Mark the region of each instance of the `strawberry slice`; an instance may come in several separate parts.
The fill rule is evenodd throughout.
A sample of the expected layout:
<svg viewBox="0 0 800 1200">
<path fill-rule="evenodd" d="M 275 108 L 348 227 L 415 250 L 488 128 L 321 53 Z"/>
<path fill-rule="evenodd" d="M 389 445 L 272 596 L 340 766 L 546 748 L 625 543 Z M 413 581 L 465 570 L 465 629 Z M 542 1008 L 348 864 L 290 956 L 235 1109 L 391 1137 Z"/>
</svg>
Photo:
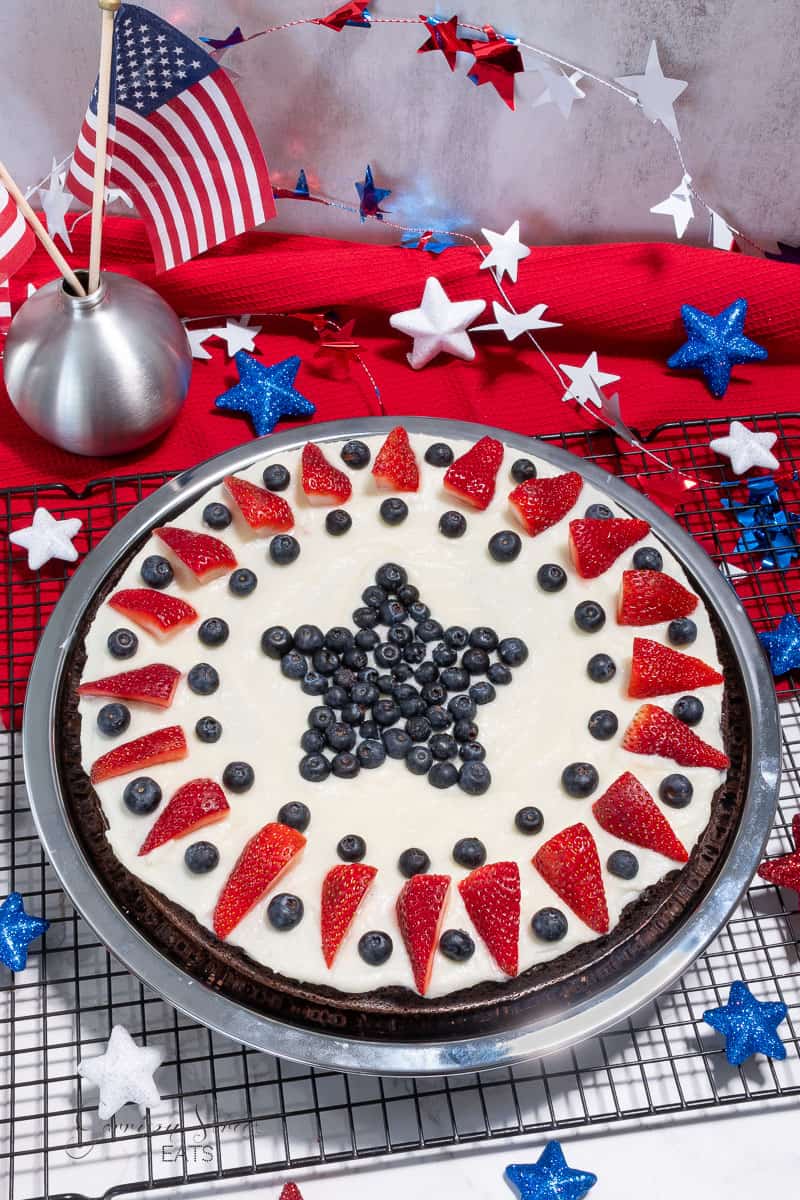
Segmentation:
<svg viewBox="0 0 800 1200">
<path fill-rule="evenodd" d="M 592 806 L 593 813 L 599 825 L 607 832 L 634 845 L 652 850 L 680 863 L 686 862 L 689 856 L 685 848 L 675 835 L 670 825 L 652 797 L 632 773 L 624 772 Z"/>
<path fill-rule="evenodd" d="M 379 488 L 400 492 L 416 492 L 419 486 L 419 470 L 415 456 L 409 442 L 408 434 L 404 427 L 398 425 L 390 432 L 377 456 L 371 472 Z"/>
<path fill-rule="evenodd" d="M 123 700 L 138 701 L 165 708 L 171 705 L 181 673 L 175 668 L 165 664 L 157 663 L 145 667 L 123 672 L 96 680 L 81 683 L 78 688 L 79 695 L 112 696 Z"/>
<path fill-rule="evenodd" d="M 606 933 L 609 929 L 609 918 L 599 858 L 595 841 L 586 825 L 580 822 L 562 830 L 547 841 L 538 851 L 532 860 L 533 864 L 548 884 L 584 923 L 597 933 Z"/>
<path fill-rule="evenodd" d="M 141 857 L 170 840 L 183 837 L 206 825 L 223 819 L 229 810 L 228 802 L 220 786 L 210 778 L 199 778 L 190 781 L 180 787 L 171 798 L 150 830 L 138 853 Z"/>
<path fill-rule="evenodd" d="M 498 966 L 510 977 L 518 974 L 518 949 L 521 893 L 519 869 L 516 861 L 487 864 L 473 871 L 459 883 L 458 888 L 469 916 Z"/>
<path fill-rule="evenodd" d="M 655 570 L 625 570 L 623 574 L 618 604 L 617 617 L 618 625 L 642 626 L 689 616 L 698 606 L 698 598 L 671 576 Z"/>
<path fill-rule="evenodd" d="M 93 785 L 110 778 L 137 771 L 162 763 L 183 759 L 188 755 L 188 749 L 183 729 L 179 726 L 174 725 L 144 735 L 117 746 L 97 759 L 92 766 L 90 776 Z"/>
<path fill-rule="evenodd" d="M 352 490 L 351 482 L 346 474 L 329 463 L 319 446 L 309 442 L 305 446 L 302 453 L 302 486 L 310 504 L 318 506 L 329 505 L 340 505 L 349 500 Z"/>
<path fill-rule="evenodd" d="M 645 704 L 638 709 L 626 731 L 622 740 L 622 747 L 634 753 L 656 755 L 673 759 L 677 764 L 685 766 L 711 767 L 721 771 L 730 765 L 730 759 L 721 751 L 707 744 L 682 722 L 663 708 L 650 704 Z"/>
<path fill-rule="evenodd" d="M 578 574 L 584 578 L 595 578 L 602 574 L 622 553 L 649 533 L 650 525 L 644 520 L 629 518 L 581 518 L 569 522 L 569 546 L 572 559 Z"/>
<path fill-rule="evenodd" d="M 323 881 L 321 899 L 321 935 L 323 955 L 327 966 L 331 968 L 337 952 L 355 916 L 357 910 L 377 873 L 377 868 L 361 863 L 337 865 L 328 872 Z"/>
<path fill-rule="evenodd" d="M 558 522 L 572 509 L 579 497 L 583 484 L 581 476 L 575 472 L 568 472 L 560 475 L 527 480 L 515 488 L 509 495 L 509 501 L 515 510 L 522 525 L 531 536 L 535 536 Z"/>
<path fill-rule="evenodd" d="M 216 537 L 203 533 L 198 533 L 175 527 L 159 527 L 152 531 L 194 575 L 198 581 L 205 582 L 229 572 L 237 567 L 237 561 L 233 552 L 227 544 Z"/>
<path fill-rule="evenodd" d="M 444 487 L 479 510 L 485 510 L 493 498 L 497 473 L 503 460 L 504 450 L 502 443 L 488 436 L 483 436 L 473 447 L 453 462 L 446 472 L 444 478 Z"/>
<path fill-rule="evenodd" d="M 411 964 L 417 990 L 424 996 L 429 984 L 450 884 L 450 876 L 418 874 L 412 877 L 403 887 L 396 902 L 396 914 L 399 927 Z"/>
<path fill-rule="evenodd" d="M 693 690 L 697 688 L 723 683 L 723 676 L 715 669 L 700 659 L 681 652 L 649 639 L 636 637 L 634 641 L 628 695 L 633 698 L 645 698 Z"/>
<path fill-rule="evenodd" d="M 294 524 L 293 514 L 289 505 L 281 496 L 235 476 L 229 476 L 224 479 L 224 484 L 247 524 L 254 530 L 286 531 L 292 528 Z"/>
<path fill-rule="evenodd" d="M 235 927 L 265 895 L 307 843 L 305 837 L 297 831 L 285 825 L 274 822 L 265 825 L 247 842 L 222 889 L 213 916 L 213 925 L 218 938 L 227 938 Z"/>
<path fill-rule="evenodd" d="M 165 638 L 197 620 L 199 614 L 191 605 L 175 596 L 158 590 L 145 588 L 133 588 L 119 590 L 107 600 L 110 606 L 158 638 Z"/>
</svg>

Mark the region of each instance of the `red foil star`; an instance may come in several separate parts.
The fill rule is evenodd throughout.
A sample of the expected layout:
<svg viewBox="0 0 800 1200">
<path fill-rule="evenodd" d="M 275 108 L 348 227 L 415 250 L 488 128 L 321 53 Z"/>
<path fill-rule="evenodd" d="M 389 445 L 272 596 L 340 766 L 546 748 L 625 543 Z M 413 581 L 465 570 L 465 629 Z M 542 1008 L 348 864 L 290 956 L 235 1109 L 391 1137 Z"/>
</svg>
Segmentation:
<svg viewBox="0 0 800 1200">
<path fill-rule="evenodd" d="M 758 869 L 758 875 L 763 879 L 780 887 L 795 891 L 800 899 L 800 814 L 795 814 L 792 821 L 792 835 L 795 846 L 795 850 L 783 856 L 765 861 Z"/>
<path fill-rule="evenodd" d="M 505 38 L 498 35 L 492 26 L 487 25 L 483 27 L 488 39 L 484 42 L 475 40 L 470 43 L 470 50 L 475 60 L 468 74 L 469 78 L 478 86 L 490 82 L 510 109 L 515 110 L 514 85 L 514 75 L 524 71 L 524 63 L 519 48 Z"/>
<path fill-rule="evenodd" d="M 314 23 L 322 25 L 337 32 L 342 30 L 346 26 L 352 24 L 368 28 L 370 24 L 369 16 L 366 12 L 368 5 L 367 0 L 349 0 L 351 1 L 342 5 L 324 17 L 314 19 Z"/>
<path fill-rule="evenodd" d="M 429 31 L 430 36 L 418 49 L 418 53 L 441 50 L 452 72 L 455 68 L 457 51 L 473 52 L 472 44 L 465 41 L 458 36 L 458 18 L 456 14 L 446 21 L 420 14 L 420 19 Z"/>
<path fill-rule="evenodd" d="M 313 357 L 321 369 L 329 369 L 332 378 L 341 379 L 349 376 L 351 360 L 357 359 L 360 346 L 352 337 L 356 319 L 352 319 L 339 327 L 333 318 L 327 317 L 323 329 L 315 324 L 314 329 L 320 340 Z"/>
<path fill-rule="evenodd" d="M 636 474 L 635 480 L 640 490 L 667 513 L 674 515 L 676 509 L 687 503 L 690 492 L 698 486 L 698 482 L 676 470 L 650 475 L 643 473 Z"/>
</svg>

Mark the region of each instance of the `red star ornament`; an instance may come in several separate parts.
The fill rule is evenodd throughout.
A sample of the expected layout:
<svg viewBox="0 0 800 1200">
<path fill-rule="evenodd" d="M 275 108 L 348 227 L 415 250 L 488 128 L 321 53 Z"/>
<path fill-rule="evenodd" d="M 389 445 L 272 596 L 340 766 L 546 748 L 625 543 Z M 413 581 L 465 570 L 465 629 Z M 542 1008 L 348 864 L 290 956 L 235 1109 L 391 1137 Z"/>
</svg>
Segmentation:
<svg viewBox="0 0 800 1200">
<path fill-rule="evenodd" d="M 485 43 L 477 40 L 470 43 L 470 50 L 474 55 L 474 62 L 467 76 L 478 86 L 490 82 L 510 109 L 515 110 L 514 85 L 514 75 L 525 70 L 521 53 L 518 47 L 504 37 L 498 35 L 492 26 L 488 25 L 483 27 L 488 39 Z"/>
<path fill-rule="evenodd" d="M 349 367 L 351 360 L 357 357 L 360 346 L 352 337 L 356 319 L 352 319 L 337 329 L 332 328 L 330 322 L 323 331 L 315 327 L 315 331 L 321 340 L 313 356 L 320 369 L 329 369 L 333 379 L 343 379 L 349 376 Z"/>
<path fill-rule="evenodd" d="M 687 476 L 676 470 L 668 472 L 648 474 L 644 473 L 636 473 L 635 480 L 639 489 L 655 503 L 670 515 L 674 515 L 676 510 L 688 502 L 690 492 L 698 486 L 698 481 Z"/>
<path fill-rule="evenodd" d="M 795 891 L 800 901 L 800 813 L 794 815 L 792 822 L 792 835 L 795 846 L 794 851 L 782 856 L 763 862 L 759 868 L 757 874 L 761 878 L 780 887 Z"/>
<path fill-rule="evenodd" d="M 472 44 L 465 41 L 458 36 L 458 17 L 454 15 L 446 21 L 420 14 L 420 19 L 429 31 L 430 36 L 418 49 L 418 53 L 433 51 L 441 51 L 452 72 L 456 65 L 456 56 L 458 51 L 473 52 Z"/>
<path fill-rule="evenodd" d="M 338 32 L 350 24 L 366 27 L 370 25 L 369 16 L 365 11 L 368 6 L 368 0 L 349 0 L 351 1 L 342 5 L 324 17 L 314 19 L 314 23 L 319 24 Z"/>
</svg>

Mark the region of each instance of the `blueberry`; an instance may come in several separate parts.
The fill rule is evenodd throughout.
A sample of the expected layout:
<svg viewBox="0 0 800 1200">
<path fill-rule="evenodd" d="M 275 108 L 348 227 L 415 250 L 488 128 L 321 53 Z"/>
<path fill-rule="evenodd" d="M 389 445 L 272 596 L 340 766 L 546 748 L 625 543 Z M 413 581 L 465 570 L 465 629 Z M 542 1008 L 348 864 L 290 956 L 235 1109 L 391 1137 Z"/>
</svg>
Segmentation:
<svg viewBox="0 0 800 1200">
<path fill-rule="evenodd" d="M 585 516 L 590 519 L 598 519 L 607 520 L 613 518 L 613 511 L 607 505 L 600 503 L 593 503 L 586 508 Z"/>
<path fill-rule="evenodd" d="M 495 630 L 489 627 L 483 626 L 474 628 L 470 631 L 469 640 L 469 645 L 474 648 L 482 649 L 488 652 L 495 650 L 499 644 L 499 638 Z"/>
<path fill-rule="evenodd" d="M 337 854 L 342 861 L 350 863 L 362 861 L 366 854 L 366 844 L 364 840 L 360 835 L 350 834 L 341 838 L 338 843 L 336 848 Z"/>
<path fill-rule="evenodd" d="M 255 778 L 254 770 L 250 764 L 242 761 L 234 761 L 227 764 L 222 775 L 222 782 L 228 790 L 236 794 L 242 794 L 248 791 L 253 785 Z"/>
<path fill-rule="evenodd" d="M 663 567 L 663 559 L 661 553 L 654 547 L 645 546 L 637 549 L 633 556 L 633 567 L 640 570 L 646 570 L 661 571 Z"/>
<path fill-rule="evenodd" d="M 596 602 L 588 600 L 578 604 L 574 611 L 574 620 L 577 627 L 585 632 L 595 632 L 602 628 L 605 623 L 606 617 L 604 609 Z"/>
<path fill-rule="evenodd" d="M 556 564 L 546 563 L 541 566 L 537 572 L 537 581 L 541 589 L 548 593 L 554 593 L 560 591 L 565 585 L 567 581 L 566 573 L 563 568 Z"/>
<path fill-rule="evenodd" d="M 407 611 L 403 605 L 396 599 L 387 599 L 380 607 L 379 611 L 382 623 L 388 626 L 401 623 L 407 619 Z"/>
<path fill-rule="evenodd" d="M 280 659 L 294 648 L 293 638 L 288 629 L 282 626 L 272 626 L 265 630 L 261 639 L 261 650 L 269 657 L 273 659 Z"/>
<path fill-rule="evenodd" d="M 392 526 L 400 524 L 408 517 L 408 506 L 405 501 L 398 497 L 388 497 L 381 502 L 379 511 L 381 517 L 385 523 Z"/>
<path fill-rule="evenodd" d="M 511 683 L 512 679 L 512 672 L 504 663 L 496 662 L 490 665 L 486 673 L 489 681 L 494 685 L 505 686 Z"/>
<path fill-rule="evenodd" d="M 618 732 L 618 719 L 615 713 L 608 710 L 597 710 L 590 717 L 588 723 L 588 731 L 595 740 L 606 741 L 613 737 Z"/>
<path fill-rule="evenodd" d="M 378 634 L 373 629 L 367 628 L 363 628 L 358 630 L 355 636 L 354 641 L 355 646 L 364 651 L 368 651 L 373 649 L 379 644 L 380 638 Z"/>
<path fill-rule="evenodd" d="M 297 926 L 304 916 L 304 906 L 302 900 L 295 895 L 288 893 L 277 893 L 270 901 L 267 907 L 267 918 L 269 922 L 276 930 L 287 931 Z"/>
<path fill-rule="evenodd" d="M 114 630 L 107 638 L 107 647 L 112 656 L 119 659 L 127 659 L 134 655 L 138 647 L 138 638 L 134 632 L 124 628 Z"/>
<path fill-rule="evenodd" d="M 228 583 L 229 589 L 232 594 L 240 596 L 245 596 L 251 594 L 257 586 L 257 578 L 254 572 L 246 568 L 239 568 L 230 575 Z"/>
<path fill-rule="evenodd" d="M 224 644 L 227 640 L 230 632 L 228 624 L 223 618 L 211 617 L 203 621 L 198 628 L 198 638 L 205 646 L 218 646 Z"/>
<path fill-rule="evenodd" d="M 291 534 L 279 534 L 272 538 L 269 544 L 269 556 L 276 565 L 288 565 L 295 561 L 300 553 L 300 544 Z"/>
<path fill-rule="evenodd" d="M 435 761 L 428 774 L 428 780 L 432 785 L 438 789 L 445 789 L 450 787 L 459 782 L 459 769 L 450 761 Z M 471 765 L 484 765 L 482 764 L 468 764 Z"/>
<path fill-rule="evenodd" d="M 386 757 L 386 752 L 382 741 L 378 739 L 367 739 L 360 742 L 356 751 L 357 757 L 362 767 L 366 769 L 374 769 L 382 765 Z"/>
<path fill-rule="evenodd" d="M 420 744 L 413 744 L 405 757 L 406 766 L 411 773 L 415 775 L 424 775 L 429 772 L 433 763 L 433 757 L 430 750 L 427 746 Z"/>
<path fill-rule="evenodd" d="M 344 651 L 342 655 L 342 662 L 344 666 L 352 671 L 360 672 L 366 669 L 368 662 L 367 653 L 354 646 Z"/>
<path fill-rule="evenodd" d="M 324 636 L 322 630 L 315 625 L 305 624 L 300 626 L 295 630 L 294 639 L 294 647 L 303 654 L 310 654 L 319 649 L 324 645 Z"/>
<path fill-rule="evenodd" d="M 293 649 L 283 655 L 280 661 L 283 675 L 294 680 L 298 680 L 303 679 L 308 669 L 307 659 L 295 649 Z"/>
<path fill-rule="evenodd" d="M 421 849 L 414 847 L 404 850 L 400 855 L 398 861 L 398 867 L 400 871 L 407 879 L 419 874 L 426 873 L 430 866 L 429 856 Z"/>
<path fill-rule="evenodd" d="M 515 531 L 504 530 L 493 534 L 488 543 L 488 548 L 490 555 L 496 562 L 503 563 L 514 561 L 520 554 L 522 547 L 522 542 L 520 537 Z"/>
<path fill-rule="evenodd" d="M 340 452 L 341 457 L 345 464 L 353 469 L 363 469 L 370 461 L 371 455 L 368 447 L 364 442 L 357 440 L 352 440 L 345 443 Z"/>
<path fill-rule="evenodd" d="M 326 514 L 325 521 L 325 527 L 327 532 L 332 536 L 340 536 L 348 532 L 352 526 L 352 518 L 348 512 L 342 509 L 332 509 Z"/>
<path fill-rule="evenodd" d="M 381 698 L 372 705 L 372 717 L 379 726 L 387 727 L 396 723 L 400 718 L 401 714 L 399 706 L 392 698 Z"/>
<path fill-rule="evenodd" d="M 693 794 L 693 787 L 688 778 L 681 774 L 675 773 L 664 778 L 659 785 L 659 797 L 666 804 L 674 808 L 684 808 L 691 802 Z"/>
<path fill-rule="evenodd" d="M 442 954 L 449 959 L 456 962 L 463 962 L 471 958 L 475 951 L 475 943 L 469 934 L 462 930 L 450 929 L 444 931 L 439 940 L 439 948 Z"/>
<path fill-rule="evenodd" d="M 369 720 L 362 723 L 359 730 L 361 737 L 365 740 L 373 740 L 381 738 L 381 731 L 376 722 Z M 392 733 L 397 731 L 387 729 L 386 733 Z"/>
<path fill-rule="evenodd" d="M 421 689 L 421 694 L 427 705 L 432 706 L 443 704 L 447 694 L 445 687 L 439 681 L 432 681 L 423 685 Z"/>
<path fill-rule="evenodd" d="M 701 700 L 694 696 L 687 695 L 679 698 L 675 703 L 673 707 L 673 714 L 684 723 L 689 726 L 696 726 L 702 720 L 704 713 L 704 706 Z"/>
<path fill-rule="evenodd" d="M 454 692 L 464 691 L 468 688 L 470 680 L 470 676 L 468 672 L 462 668 L 453 666 L 454 667 L 447 667 L 441 670 L 439 676 L 440 681 L 447 691 Z"/>
<path fill-rule="evenodd" d="M 567 934 L 568 924 L 565 914 L 560 910 L 552 907 L 546 907 L 539 910 L 533 915 L 531 923 L 534 934 L 543 941 L 553 942 L 561 940 Z"/>
<path fill-rule="evenodd" d="M 312 656 L 312 665 L 314 670 L 318 673 L 324 676 L 332 676 L 340 665 L 339 656 L 324 646 L 314 652 Z"/>
<path fill-rule="evenodd" d="M 454 721 L 466 720 L 473 721 L 477 711 L 475 701 L 468 695 L 463 694 L 452 697 L 448 703 L 447 708 Z"/>
<path fill-rule="evenodd" d="M 367 606 L 357 608 L 353 613 L 352 617 L 354 624 L 358 627 L 364 629 L 373 629 L 380 621 L 380 614 L 378 609 Z"/>
<path fill-rule="evenodd" d="M 429 705 L 425 711 L 425 714 L 433 730 L 440 731 L 446 729 L 452 722 L 452 716 L 440 705 Z"/>
<path fill-rule="evenodd" d="M 300 742 L 301 747 L 306 754 L 319 754 L 325 747 L 325 738 L 323 733 L 317 729 L 306 729 L 301 737 Z"/>
<path fill-rule="evenodd" d="M 482 761 L 486 759 L 486 751 L 482 744 L 477 741 L 473 740 L 464 742 L 459 746 L 459 755 L 463 762 Z"/>
<path fill-rule="evenodd" d="M 199 695 L 209 695 L 214 693 L 219 686 L 219 675 L 215 668 L 206 663 L 199 663 L 190 668 L 187 674 L 187 683 L 191 691 Z"/>
<path fill-rule="evenodd" d="M 336 752 L 352 750 L 356 742 L 356 734 L 352 727 L 342 722 L 333 721 L 325 731 L 325 736 L 328 746 Z"/>
<path fill-rule="evenodd" d="M 458 743 L 473 742 L 477 739 L 479 732 L 478 726 L 474 722 L 466 720 L 460 720 L 455 723 L 453 730 L 453 736 Z"/>
<path fill-rule="evenodd" d="M 373 653 L 376 665 L 381 668 L 391 668 L 399 664 L 402 658 L 402 652 L 400 648 L 393 644 L 388 642 L 379 644 L 375 649 Z"/>
<path fill-rule="evenodd" d="M 116 736 L 125 732 L 129 728 L 131 716 L 130 711 L 123 703 L 113 702 L 102 706 L 97 713 L 97 725 L 101 732 L 110 736 Z"/>
<path fill-rule="evenodd" d="M 123 802 L 130 811 L 138 815 L 147 815 L 153 812 L 158 806 L 162 798 L 162 790 L 154 779 L 147 777 L 137 777 L 128 783 L 123 792 Z"/>
<path fill-rule="evenodd" d="M 381 587 L 374 585 L 369 585 L 362 593 L 361 597 L 363 604 L 369 607 L 378 608 L 388 599 L 388 593 Z"/>
<path fill-rule="evenodd" d="M 220 502 L 213 502 L 206 505 L 203 510 L 202 519 L 206 525 L 215 530 L 221 530 L 227 527 L 231 523 L 232 515 L 227 506 Z"/>
<path fill-rule="evenodd" d="M 417 624 L 416 631 L 417 638 L 424 643 L 428 643 L 440 640 L 443 636 L 443 629 L 440 623 L 429 617 Z"/>
<path fill-rule="evenodd" d="M 301 689 L 305 694 L 316 697 L 324 696 L 328 690 L 330 685 L 328 678 L 313 670 L 309 670 L 305 675 L 301 681 Z"/>
<path fill-rule="evenodd" d="M 467 527 L 466 518 L 459 512 L 452 510 L 448 510 L 440 517 L 438 525 L 439 530 L 442 535 L 450 539 L 456 539 L 462 537 L 466 531 Z"/>
<path fill-rule="evenodd" d="M 469 686 L 469 696 L 476 705 L 482 705 L 492 702 L 496 697 L 496 691 L 493 685 L 487 681 L 479 681 Z"/>
<path fill-rule="evenodd" d="M 544 820 L 542 812 L 536 806 L 525 806 L 517 811 L 514 820 L 517 830 L 522 833 L 530 835 L 538 833 L 542 829 Z"/>
<path fill-rule="evenodd" d="M 214 743 L 218 741 L 222 733 L 222 727 L 220 722 L 216 719 L 210 716 L 204 716 L 197 721 L 195 727 L 195 733 L 198 739 L 204 743 Z"/>
<path fill-rule="evenodd" d="M 302 778 L 310 782 L 319 782 L 327 778 L 330 772 L 330 764 L 323 754 L 317 753 L 311 753 L 302 758 L 299 765 L 299 771 Z"/>
<path fill-rule="evenodd" d="M 527 660 L 529 653 L 527 646 L 522 639 L 515 637 L 509 637 L 501 640 L 497 648 L 498 656 L 504 664 L 510 667 L 517 667 L 521 665 Z"/>
<path fill-rule="evenodd" d="M 484 761 L 478 760 L 465 761 L 458 773 L 458 785 L 466 794 L 474 796 L 483 795 L 491 785 L 491 774 Z"/>
<path fill-rule="evenodd" d="M 637 875 L 639 868 L 638 860 L 634 854 L 626 850 L 617 850 L 610 855 L 606 864 L 609 872 L 616 877 L 627 880 L 633 879 Z M 657 569 L 655 568 L 641 568 L 645 569 Z"/>
<path fill-rule="evenodd" d="M 305 832 L 309 825 L 311 818 L 310 810 L 304 803 L 297 801 L 292 801 L 282 805 L 277 814 L 277 822 L 292 828 L 301 833 Z"/>
<path fill-rule="evenodd" d="M 359 726 L 363 723 L 364 717 L 364 708 L 359 704 L 352 702 L 347 702 L 341 705 L 341 721 L 349 726 Z M 330 689 L 326 695 L 326 702 L 330 705 Z M 340 690 L 336 689 L 337 693 Z"/>
<path fill-rule="evenodd" d="M 167 587 L 174 577 L 173 568 L 167 559 L 158 555 L 151 555 L 146 558 L 141 565 L 140 571 L 142 579 L 148 586 L 159 590 Z"/>
<path fill-rule="evenodd" d="M 616 665 L 611 657 L 603 653 L 592 655 L 587 664 L 587 673 L 590 679 L 595 682 L 602 683 L 607 682 L 613 678 L 616 672 Z"/>
<path fill-rule="evenodd" d="M 469 633 L 466 628 L 459 626 L 450 626 L 444 632 L 443 637 L 446 644 L 457 650 L 462 650 L 467 646 L 469 639 Z"/>
<path fill-rule="evenodd" d="M 471 675 L 487 674 L 489 669 L 490 663 L 489 657 L 486 651 L 473 647 L 469 647 L 463 654 L 461 658 L 461 666 Z"/>
<path fill-rule="evenodd" d="M 314 706 L 308 714 L 308 723 L 310 728 L 320 731 L 324 734 L 336 721 L 336 717 L 332 708 L 326 704 Z"/>
<path fill-rule="evenodd" d="M 416 682 L 421 685 L 429 684 L 437 681 L 440 677 L 440 672 L 438 667 L 434 662 L 428 661 L 422 663 L 413 674 Z"/>
<path fill-rule="evenodd" d="M 457 652 L 452 648 L 441 641 L 432 652 L 432 659 L 435 664 L 440 667 L 451 667 L 457 660 Z"/>
<path fill-rule="evenodd" d="M 324 640 L 324 646 L 331 651 L 337 654 L 341 653 L 346 649 L 354 644 L 354 639 L 352 633 L 347 629 L 343 627 L 333 627 L 326 632 Z"/>
<path fill-rule="evenodd" d="M 440 442 L 431 444 L 426 450 L 424 457 L 426 462 L 430 465 L 441 468 L 449 467 L 455 458 L 452 450 L 447 444 Z"/>
<path fill-rule="evenodd" d="M 406 663 L 414 666 L 423 662 L 427 653 L 425 644 L 417 639 L 408 644 L 403 650 L 403 658 Z"/>
<path fill-rule="evenodd" d="M 414 585 L 406 583 L 397 588 L 397 597 L 407 608 L 419 604 L 420 598 L 420 593 L 418 588 Z M 424 616 L 429 615 L 429 610 L 426 609 Z M 426 608 L 422 604 L 421 608 Z"/>
<path fill-rule="evenodd" d="M 381 695 L 392 695 L 394 687 L 397 682 L 392 674 L 380 674 L 374 684 Z"/>
<path fill-rule="evenodd" d="M 352 686 L 350 690 L 351 701 L 359 705 L 370 706 L 378 700 L 379 695 L 378 688 L 372 683 L 356 681 Z"/>
<path fill-rule="evenodd" d="M 468 869 L 474 869 L 483 865 L 487 857 L 486 846 L 476 837 L 465 837 L 457 841 L 453 849 L 453 857 L 457 864 Z"/>
<path fill-rule="evenodd" d="M 413 744 L 409 735 L 403 730 L 395 728 L 387 728 L 380 734 L 388 757 L 396 759 L 404 759 L 409 752 Z"/>
<path fill-rule="evenodd" d="M 216 846 L 207 841 L 199 841 L 188 846 L 184 855 L 185 866 L 194 874 L 204 874 L 214 869 L 218 864 L 220 855 Z"/>
<path fill-rule="evenodd" d="M 431 736 L 432 728 L 431 724 L 427 717 L 422 715 L 417 715 L 409 718 L 406 722 L 405 729 L 413 743 L 426 743 Z"/>
<path fill-rule="evenodd" d="M 576 762 L 567 766 L 562 773 L 561 780 L 565 791 L 571 796 L 577 798 L 585 798 L 594 792 L 598 786 L 599 778 L 597 770 L 593 765 L 583 762 Z"/>
<path fill-rule="evenodd" d="M 362 935 L 358 943 L 358 952 L 363 961 L 369 965 L 380 966 L 388 960 L 393 950 L 393 943 L 389 934 L 382 931 L 368 931 Z"/>
<path fill-rule="evenodd" d="M 445 733 L 436 733 L 431 736 L 428 744 L 433 757 L 438 760 L 445 760 L 455 758 L 458 752 L 458 746 L 456 740 L 452 735 Z"/>
<path fill-rule="evenodd" d="M 667 628 L 667 632 L 668 640 L 674 645 L 682 646 L 691 644 L 697 639 L 697 627 L 694 621 L 688 618 L 679 618 L 670 622 Z"/>
<path fill-rule="evenodd" d="M 403 567 L 397 564 L 389 562 L 384 564 L 376 571 L 375 578 L 376 584 L 381 587 L 388 593 L 394 593 L 408 582 L 408 578 L 407 573 Z"/>
<path fill-rule="evenodd" d="M 407 624 L 397 624 L 390 627 L 387 635 L 388 640 L 402 648 L 404 648 L 414 640 L 414 634 Z"/>
<path fill-rule="evenodd" d="M 271 464 L 264 469 L 262 476 L 264 487 L 270 491 L 275 492 L 284 492 L 289 485 L 291 477 L 287 468 L 281 464 Z"/>
<path fill-rule="evenodd" d="M 511 469 L 511 477 L 518 484 L 537 477 L 537 468 L 531 460 L 526 458 L 520 458 L 513 463 Z"/>
</svg>

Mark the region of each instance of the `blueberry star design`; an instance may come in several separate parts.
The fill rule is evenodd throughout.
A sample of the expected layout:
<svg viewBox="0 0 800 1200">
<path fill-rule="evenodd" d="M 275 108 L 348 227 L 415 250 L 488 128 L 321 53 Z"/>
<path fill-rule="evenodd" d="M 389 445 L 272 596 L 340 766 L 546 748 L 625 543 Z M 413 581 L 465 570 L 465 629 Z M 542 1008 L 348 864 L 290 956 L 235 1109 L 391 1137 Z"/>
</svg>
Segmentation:
<svg viewBox="0 0 800 1200">
<path fill-rule="evenodd" d="M 590 1172 L 570 1168 L 566 1162 L 560 1143 L 556 1141 L 549 1141 L 535 1164 L 512 1164 L 506 1168 L 505 1177 L 521 1200 L 581 1200 L 597 1182 L 597 1176 Z"/>
<path fill-rule="evenodd" d="M 744 982 L 738 980 L 732 984 L 727 1005 L 705 1011 L 702 1019 L 726 1038 L 726 1056 L 731 1065 L 738 1066 L 757 1052 L 769 1058 L 783 1060 L 786 1056 L 786 1048 L 777 1034 L 777 1028 L 787 1017 L 787 1005 L 780 1001 L 759 1001 L 754 997 Z"/>
<path fill-rule="evenodd" d="M 384 211 L 380 207 L 381 202 L 391 194 L 391 189 L 380 188 L 375 185 L 371 166 L 367 164 L 364 181 L 354 183 L 359 199 L 359 214 L 361 222 L 364 223 L 368 217 L 374 217 L 379 221 L 383 219 Z"/>
<path fill-rule="evenodd" d="M 28 949 L 31 943 L 43 935 L 49 926 L 49 921 L 29 914 L 25 910 L 22 894 L 13 891 L 0 906 L 0 962 L 14 972 L 22 971 L 26 967 Z"/>
<path fill-rule="evenodd" d="M 800 621 L 791 613 L 786 613 L 775 630 L 758 634 L 759 640 L 768 654 L 773 675 L 777 677 L 800 667 Z"/>
<path fill-rule="evenodd" d="M 250 417 L 256 436 L 263 436 L 271 432 L 280 420 L 287 418 L 312 417 L 316 410 L 314 404 L 293 387 L 302 360 L 296 355 L 271 365 L 261 364 L 245 351 L 239 350 L 234 359 L 239 375 L 239 383 L 215 399 L 215 408 L 245 413 Z"/>
<path fill-rule="evenodd" d="M 688 339 L 667 361 L 667 366 L 673 369 L 699 368 L 705 376 L 712 394 L 719 399 L 724 395 L 729 384 L 732 365 L 766 360 L 768 356 L 767 350 L 744 335 L 744 326 L 747 310 L 747 301 L 741 297 L 716 316 L 709 315 L 687 303 L 682 306 L 681 312 Z"/>
</svg>

